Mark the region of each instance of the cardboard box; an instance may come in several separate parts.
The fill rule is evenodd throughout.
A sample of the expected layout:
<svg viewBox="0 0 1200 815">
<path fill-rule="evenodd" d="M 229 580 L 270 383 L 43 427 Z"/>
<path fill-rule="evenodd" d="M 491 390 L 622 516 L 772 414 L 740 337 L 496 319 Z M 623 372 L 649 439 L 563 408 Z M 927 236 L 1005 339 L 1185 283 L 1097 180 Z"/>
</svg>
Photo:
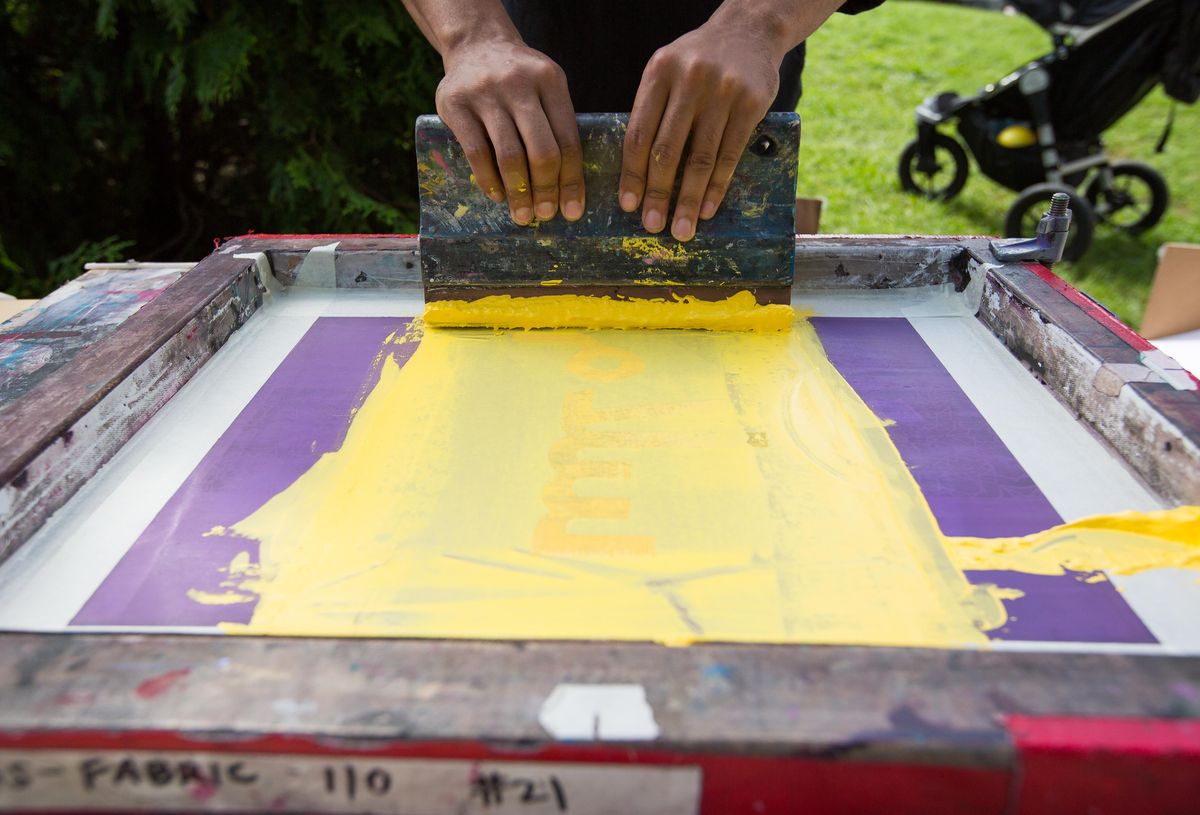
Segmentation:
<svg viewBox="0 0 1200 815">
<path fill-rule="evenodd" d="M 820 217 L 825 198 L 806 198 L 798 197 L 796 201 L 795 216 L 795 226 L 796 234 L 817 234 L 819 230 Z"/>
<path fill-rule="evenodd" d="M 1200 245 L 1176 243 L 1168 243 L 1160 251 L 1159 260 L 1141 328 L 1142 335 L 1153 341 L 1156 346 L 1194 374 L 1200 375 Z"/>
<path fill-rule="evenodd" d="M 1160 249 L 1159 262 L 1153 281 L 1140 332 L 1147 339 L 1154 339 L 1200 329 L 1200 244 L 1168 243 Z"/>
</svg>

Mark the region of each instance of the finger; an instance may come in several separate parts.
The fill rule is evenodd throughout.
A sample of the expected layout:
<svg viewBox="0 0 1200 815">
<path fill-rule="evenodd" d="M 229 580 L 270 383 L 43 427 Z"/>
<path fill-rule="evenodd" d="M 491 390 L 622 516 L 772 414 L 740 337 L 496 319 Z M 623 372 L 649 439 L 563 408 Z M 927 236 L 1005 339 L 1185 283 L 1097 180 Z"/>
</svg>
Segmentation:
<svg viewBox="0 0 1200 815">
<path fill-rule="evenodd" d="M 538 219 L 544 221 L 552 219 L 557 212 L 559 195 L 558 182 L 561 161 L 558 145 L 539 99 L 535 97 L 528 102 L 520 105 L 515 112 L 515 121 L 525 147 L 526 158 L 530 172 L 534 211 Z"/>
<path fill-rule="evenodd" d="M 643 226 L 651 233 L 660 232 L 665 226 L 676 175 L 686 142 L 693 123 L 693 109 L 690 103 L 677 102 L 673 97 L 668 103 L 667 108 L 652 143 L 647 169 L 645 190 L 643 194 L 642 213 Z"/>
<path fill-rule="evenodd" d="M 526 161 L 524 145 L 516 126 L 505 110 L 493 109 L 486 114 L 483 120 L 493 147 L 512 218 L 517 224 L 526 225 L 531 222 L 533 215 L 533 205 L 529 184 L 529 175 Z"/>
<path fill-rule="evenodd" d="M 497 170 L 486 131 L 475 115 L 468 110 L 447 109 L 439 114 L 457 138 L 471 169 L 475 182 L 484 193 L 495 202 L 499 203 L 505 200 L 503 185 Z"/>
<path fill-rule="evenodd" d="M 700 208 L 712 175 L 722 138 L 727 126 L 729 111 L 727 107 L 718 103 L 702 112 L 693 130 L 687 157 L 684 162 L 684 171 L 673 214 L 672 234 L 677 240 L 687 241 L 694 237 Z"/>
<path fill-rule="evenodd" d="M 741 111 L 735 110 L 730 117 L 716 155 L 716 159 L 700 209 L 700 218 L 705 220 L 712 219 L 728 191 L 736 167 L 750 141 L 758 122 L 754 115 Z"/>
<path fill-rule="evenodd" d="M 568 93 L 563 82 L 542 91 L 543 107 L 558 146 L 561 160 L 558 183 L 560 208 L 566 220 L 577 221 L 582 217 L 585 207 L 586 195 L 583 173 L 582 152 L 578 125 Z"/>
<path fill-rule="evenodd" d="M 656 76 L 652 59 L 651 65 L 647 67 L 636 95 L 624 139 L 622 168 L 619 183 L 619 205 L 626 212 L 635 212 L 640 205 L 645 188 L 650 151 L 667 103 L 669 85 Z"/>
</svg>

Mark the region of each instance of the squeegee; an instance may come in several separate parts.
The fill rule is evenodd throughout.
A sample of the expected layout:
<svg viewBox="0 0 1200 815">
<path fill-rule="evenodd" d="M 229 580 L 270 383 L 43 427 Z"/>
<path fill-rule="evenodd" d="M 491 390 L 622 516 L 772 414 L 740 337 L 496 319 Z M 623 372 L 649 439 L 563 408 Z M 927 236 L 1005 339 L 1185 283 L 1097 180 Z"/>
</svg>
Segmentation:
<svg viewBox="0 0 1200 815">
<path fill-rule="evenodd" d="M 541 328 L 694 328 L 714 330 L 785 330 L 791 323 L 790 293 L 793 278 L 795 192 L 800 126 L 797 114 L 769 114 L 755 132 L 739 162 L 722 206 L 711 220 L 701 222 L 693 240 L 680 243 L 666 231 L 655 236 L 643 228 L 639 212 L 625 213 L 616 203 L 627 114 L 579 114 L 587 206 L 582 219 L 571 223 L 560 217 L 523 226 L 512 222 L 507 205 L 490 200 L 476 185 L 463 151 L 446 125 L 436 116 L 419 117 L 416 138 L 421 207 L 419 242 L 427 325 L 447 327 Z"/>
</svg>

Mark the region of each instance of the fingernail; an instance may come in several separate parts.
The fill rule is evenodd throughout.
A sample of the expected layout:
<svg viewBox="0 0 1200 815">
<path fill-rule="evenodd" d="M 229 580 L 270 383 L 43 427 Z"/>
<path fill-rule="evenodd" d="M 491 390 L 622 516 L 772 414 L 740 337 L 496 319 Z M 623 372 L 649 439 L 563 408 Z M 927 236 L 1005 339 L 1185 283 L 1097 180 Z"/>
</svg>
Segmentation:
<svg viewBox="0 0 1200 815">
<path fill-rule="evenodd" d="M 651 232 L 658 232 L 663 228 L 664 224 L 663 214 L 657 210 L 649 210 L 644 217 L 644 225 L 647 230 Z"/>
<path fill-rule="evenodd" d="M 625 192 L 620 195 L 619 203 L 623 211 L 627 212 L 631 212 L 636 209 L 638 202 L 637 195 L 631 192 Z"/>
<path fill-rule="evenodd" d="M 581 202 L 572 200 L 565 203 L 563 209 L 565 217 L 569 220 L 577 220 L 582 217 L 583 211 L 583 206 Z"/>
<path fill-rule="evenodd" d="M 680 217 L 675 220 L 672 230 L 672 234 L 677 240 L 684 241 L 690 240 L 693 236 L 694 232 L 692 223 L 688 217 Z"/>
<path fill-rule="evenodd" d="M 556 209 L 554 204 L 550 202 L 542 202 L 536 205 L 536 212 L 539 219 L 546 220 L 553 218 Z"/>
<path fill-rule="evenodd" d="M 705 201 L 702 205 L 700 213 L 700 217 L 706 220 L 712 218 L 716 210 L 716 204 L 711 201 Z"/>
<path fill-rule="evenodd" d="M 513 215 L 514 221 L 522 225 L 527 224 L 531 219 L 532 213 L 529 207 L 521 207 L 514 210 Z"/>
</svg>

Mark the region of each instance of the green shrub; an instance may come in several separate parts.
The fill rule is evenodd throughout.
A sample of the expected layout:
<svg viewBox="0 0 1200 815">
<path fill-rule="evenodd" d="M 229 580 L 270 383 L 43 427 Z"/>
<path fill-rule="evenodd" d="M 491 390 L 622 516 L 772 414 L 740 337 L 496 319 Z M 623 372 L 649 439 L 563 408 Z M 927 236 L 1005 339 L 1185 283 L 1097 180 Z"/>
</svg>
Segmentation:
<svg viewBox="0 0 1200 815">
<path fill-rule="evenodd" d="M 64 266 L 115 250 L 140 259 L 195 259 L 209 251 L 214 237 L 252 230 L 272 232 L 411 231 L 417 221 L 411 127 L 417 114 L 431 111 L 441 65 L 397 0 L 257 0 L 253 2 L 198 3 L 193 0 L 93 0 L 83 3 L 0 0 L 0 217 L 0 291 L 35 297 L 54 287 Z"/>
</svg>

